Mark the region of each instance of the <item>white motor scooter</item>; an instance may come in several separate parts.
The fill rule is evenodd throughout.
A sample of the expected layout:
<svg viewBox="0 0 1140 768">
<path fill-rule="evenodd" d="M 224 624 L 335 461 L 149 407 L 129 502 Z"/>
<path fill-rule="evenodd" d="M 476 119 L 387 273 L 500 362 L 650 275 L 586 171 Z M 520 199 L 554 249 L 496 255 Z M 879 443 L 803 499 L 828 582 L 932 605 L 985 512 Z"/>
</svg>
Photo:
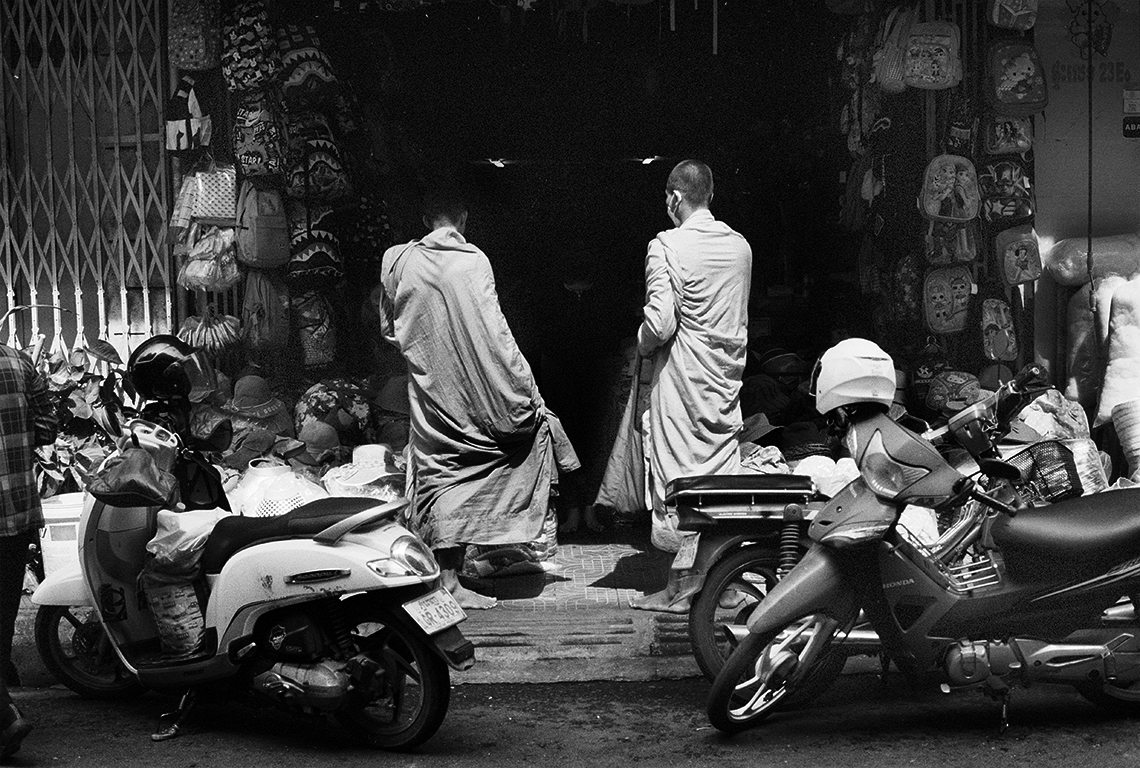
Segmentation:
<svg viewBox="0 0 1140 768">
<path fill-rule="evenodd" d="M 185 694 L 179 707 L 152 737 L 158 740 L 176 735 L 199 692 L 254 693 L 254 698 L 301 714 L 330 715 L 367 744 L 387 750 L 410 750 L 432 736 L 444 719 L 450 699 L 450 667 L 463 670 L 474 663 L 474 650 L 456 626 L 467 617 L 439 582 L 439 569 L 429 549 L 397 520 L 407 500 L 385 503 L 369 498 L 323 498 L 276 517 L 222 516 L 205 542 L 196 589 L 203 611 L 187 624 L 203 638 L 195 652 L 174 657 L 165 645 L 140 578 L 157 525 L 159 507 L 113 507 L 88 495 L 79 526 L 79 568 L 55 572 L 40 585 L 31 598 L 39 606 L 35 629 L 36 645 L 47 667 L 70 689 L 92 698 L 120 698 L 149 689 Z"/>
</svg>

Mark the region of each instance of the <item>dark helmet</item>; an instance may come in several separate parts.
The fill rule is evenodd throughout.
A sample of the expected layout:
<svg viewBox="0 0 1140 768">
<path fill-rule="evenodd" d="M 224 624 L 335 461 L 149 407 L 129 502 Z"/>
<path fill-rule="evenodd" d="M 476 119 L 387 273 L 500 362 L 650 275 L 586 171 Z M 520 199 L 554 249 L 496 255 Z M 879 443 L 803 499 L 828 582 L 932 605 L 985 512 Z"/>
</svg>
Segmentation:
<svg viewBox="0 0 1140 768">
<path fill-rule="evenodd" d="M 194 401 L 201 400 L 216 388 L 216 377 L 208 360 L 193 347 L 173 335 L 156 335 L 146 340 L 131 353 L 127 366 L 127 371 L 131 381 L 139 395 L 146 400 L 170 400 L 182 398 Z"/>
</svg>

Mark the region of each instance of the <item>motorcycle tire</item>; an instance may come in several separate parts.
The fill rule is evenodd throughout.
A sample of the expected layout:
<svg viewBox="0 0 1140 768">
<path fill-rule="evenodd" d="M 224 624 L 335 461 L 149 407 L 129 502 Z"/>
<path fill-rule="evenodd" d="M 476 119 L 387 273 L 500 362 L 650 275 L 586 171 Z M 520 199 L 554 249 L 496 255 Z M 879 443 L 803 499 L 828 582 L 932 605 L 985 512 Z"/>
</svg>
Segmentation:
<svg viewBox="0 0 1140 768">
<path fill-rule="evenodd" d="M 114 650 L 94 608 L 89 606 L 40 606 L 35 617 L 34 636 L 37 650 L 45 666 L 54 677 L 68 688 L 85 698 L 103 700 L 120 700 L 136 697 L 146 690 L 123 666 Z"/>
<path fill-rule="evenodd" d="M 348 704 L 336 714 L 337 719 L 352 735 L 371 747 L 391 751 L 411 751 L 435 734 L 446 716 L 450 695 L 450 672 L 446 663 L 429 645 L 430 641 L 423 633 L 384 608 L 363 606 L 357 609 L 352 617 L 351 636 L 357 654 L 364 654 L 378 666 L 366 687 L 359 684 Z"/>
<path fill-rule="evenodd" d="M 698 666 L 708 680 L 713 681 L 733 650 L 733 645 L 725 635 L 725 625 L 742 625 L 777 582 L 778 555 L 769 548 L 750 547 L 733 552 L 715 564 L 706 577 L 702 589 L 693 599 L 688 620 L 689 637 Z"/>
<path fill-rule="evenodd" d="M 1078 693 L 1099 708 L 1129 715 L 1140 715 L 1140 685 L 1134 685 L 1130 687 L 1122 687 L 1106 681 L 1094 682 L 1090 681 L 1077 687 Z"/>
<path fill-rule="evenodd" d="M 726 662 L 714 681 L 706 710 L 711 724 L 724 733 L 733 734 L 757 725 L 775 711 L 790 708 L 814 698 L 827 689 L 842 671 L 847 658 L 843 652 L 831 647 L 831 641 L 840 627 L 836 621 L 822 614 L 808 614 L 775 631 L 761 635 L 750 634 L 744 638 Z"/>
</svg>

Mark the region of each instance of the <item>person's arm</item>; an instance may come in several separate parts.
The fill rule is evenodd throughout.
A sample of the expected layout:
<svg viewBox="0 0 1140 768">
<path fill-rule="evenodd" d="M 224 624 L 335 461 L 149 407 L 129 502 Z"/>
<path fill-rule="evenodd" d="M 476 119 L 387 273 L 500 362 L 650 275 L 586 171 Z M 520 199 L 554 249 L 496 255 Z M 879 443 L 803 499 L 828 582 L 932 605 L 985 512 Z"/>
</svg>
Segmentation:
<svg viewBox="0 0 1140 768">
<path fill-rule="evenodd" d="M 58 430 L 57 416 L 50 398 L 46 382 L 29 359 L 25 360 L 27 396 L 30 411 L 33 421 L 33 444 L 37 446 L 53 444 L 56 438 Z"/>
<path fill-rule="evenodd" d="M 647 356 L 670 339 L 676 330 L 677 320 L 676 296 L 666 262 L 664 247 L 658 238 L 650 243 L 646 259 L 646 300 L 643 312 L 643 320 L 638 332 L 638 347 L 640 355 Z"/>
</svg>

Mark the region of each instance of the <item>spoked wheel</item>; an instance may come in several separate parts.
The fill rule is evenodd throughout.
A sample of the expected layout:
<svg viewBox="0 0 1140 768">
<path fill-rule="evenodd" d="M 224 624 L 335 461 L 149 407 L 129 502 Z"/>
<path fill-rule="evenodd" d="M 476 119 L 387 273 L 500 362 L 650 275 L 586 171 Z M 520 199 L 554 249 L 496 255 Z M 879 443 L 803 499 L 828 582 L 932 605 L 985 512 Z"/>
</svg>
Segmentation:
<svg viewBox="0 0 1140 768">
<path fill-rule="evenodd" d="M 367 663 L 355 678 L 349 703 L 336 715 L 340 722 L 355 736 L 371 746 L 392 751 L 410 751 L 432 736 L 442 724 L 448 708 L 450 693 L 450 675 L 447 665 L 428 645 L 428 640 L 382 608 L 360 611 L 354 621 L 352 638 L 358 652 L 367 656 Z"/>
<path fill-rule="evenodd" d="M 810 614 L 790 623 L 781 630 L 763 635 L 748 635 L 731 655 L 714 681 L 708 705 L 708 716 L 713 726 L 727 733 L 736 733 L 759 723 L 774 711 L 808 700 L 825 690 L 842 670 L 846 658 L 842 652 L 831 647 L 833 637 L 840 628 L 839 623 L 823 614 Z"/>
<path fill-rule="evenodd" d="M 710 570 L 703 587 L 694 600 L 689 615 L 689 636 L 699 668 L 710 681 L 715 678 L 735 646 L 728 634 L 744 636 L 747 619 L 776 583 L 778 558 L 770 549 L 749 548 L 735 552 L 719 562 Z"/>
<path fill-rule="evenodd" d="M 141 694 L 145 689 L 121 664 L 100 622 L 95 608 L 88 606 L 41 606 L 36 615 L 34 632 L 37 649 L 44 664 L 54 677 L 76 693 L 87 698 L 109 700 L 130 698 Z"/>
</svg>

